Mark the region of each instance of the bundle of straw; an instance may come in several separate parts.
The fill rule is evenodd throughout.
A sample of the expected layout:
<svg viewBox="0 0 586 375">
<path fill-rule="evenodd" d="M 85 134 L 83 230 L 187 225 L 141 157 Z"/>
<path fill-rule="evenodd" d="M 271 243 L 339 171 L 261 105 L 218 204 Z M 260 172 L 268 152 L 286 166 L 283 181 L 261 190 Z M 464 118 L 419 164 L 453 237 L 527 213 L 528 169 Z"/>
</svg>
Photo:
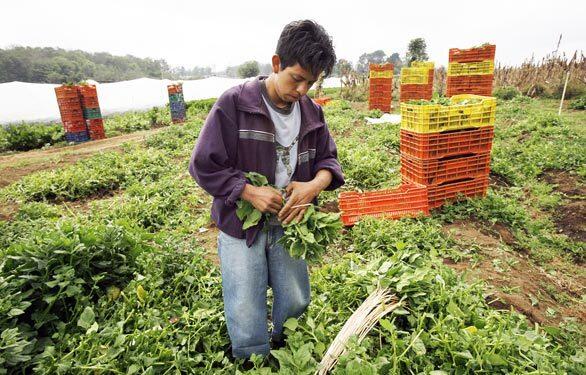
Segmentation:
<svg viewBox="0 0 586 375">
<path fill-rule="evenodd" d="M 359 307 L 346 322 L 326 352 L 320 363 L 319 368 L 316 374 L 323 375 L 331 371 L 338 361 L 339 357 L 346 353 L 346 347 L 350 337 L 357 336 L 359 344 L 362 341 L 374 326 L 381 318 L 401 305 L 397 298 L 389 288 L 385 289 L 377 288 Z"/>
</svg>

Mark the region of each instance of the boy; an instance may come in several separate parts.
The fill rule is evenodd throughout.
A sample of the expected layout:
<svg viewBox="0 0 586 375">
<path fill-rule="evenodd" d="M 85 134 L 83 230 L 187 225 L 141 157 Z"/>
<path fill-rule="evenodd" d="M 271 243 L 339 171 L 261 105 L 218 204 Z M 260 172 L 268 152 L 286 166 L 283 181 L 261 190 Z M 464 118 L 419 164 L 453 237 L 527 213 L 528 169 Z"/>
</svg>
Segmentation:
<svg viewBox="0 0 586 375">
<path fill-rule="evenodd" d="M 307 265 L 304 260 L 291 258 L 286 250 L 276 242 L 283 234 L 282 225 L 303 217 L 307 203 L 317 203 L 316 198 L 323 189 L 334 190 L 344 183 L 335 144 L 328 131 L 322 110 L 305 95 L 321 73 L 330 75 L 336 59 L 331 39 L 321 26 L 310 20 L 290 22 L 282 31 L 272 63 L 273 72 L 270 76 L 257 78 L 230 89 L 221 96 L 209 113 L 192 155 L 189 171 L 198 184 L 214 197 L 211 215 L 220 231 L 218 242 L 226 320 L 234 358 L 249 358 L 252 354 L 267 355 L 270 349 L 266 306 L 268 285 L 273 289 L 274 299 L 272 315 L 273 328 L 270 339 L 274 345 L 283 346 L 283 324 L 289 317 L 299 317 L 310 303 L 310 291 Z M 236 202 L 239 198 L 245 200 L 262 212 L 271 213 L 271 219 L 244 231 L 241 222 L 236 215 Z M 271 187 L 254 187 L 246 181 L 245 173 L 252 171 L 267 176 L 270 184 L 286 191 L 284 206 L 282 193 Z"/>
</svg>

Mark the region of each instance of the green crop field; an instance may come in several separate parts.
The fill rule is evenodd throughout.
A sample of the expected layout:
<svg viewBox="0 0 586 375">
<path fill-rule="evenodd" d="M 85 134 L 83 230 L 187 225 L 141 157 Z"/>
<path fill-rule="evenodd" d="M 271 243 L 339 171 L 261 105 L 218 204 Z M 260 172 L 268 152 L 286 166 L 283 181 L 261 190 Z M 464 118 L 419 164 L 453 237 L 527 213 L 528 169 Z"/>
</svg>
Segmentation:
<svg viewBox="0 0 586 375">
<path fill-rule="evenodd" d="M 286 321 L 287 344 L 266 359 L 254 358 L 255 367 L 249 373 L 314 374 L 325 352 L 348 318 L 378 285 L 392 288 L 402 305 L 380 321 L 361 343 L 353 340 L 332 373 L 341 374 L 586 374 L 586 289 L 585 247 L 586 111 L 567 109 L 558 117 L 556 101 L 517 96 L 510 100 L 498 100 L 488 196 L 461 201 L 432 211 L 431 217 L 398 220 L 366 219 L 344 231 L 310 269 L 312 301 L 304 316 Z M 217 230 L 209 218 L 210 197 L 194 183 L 187 170 L 189 158 L 212 101 L 188 102 L 188 122 L 171 126 L 163 111 L 119 115 L 105 122 L 109 136 L 165 125 L 162 129 L 109 150 L 101 150 L 70 161 L 27 173 L 27 163 L 0 168 L 0 173 L 15 175 L 0 192 L 0 373 L 79 374 L 117 374 L 244 373 L 241 363 L 228 360 L 229 341 L 224 316 L 216 242 Z M 381 113 L 366 110 L 366 103 L 341 100 L 337 90 L 326 92 L 335 98 L 323 108 L 326 120 L 336 142 L 347 183 L 342 190 L 391 188 L 400 184 L 399 124 L 368 124 L 365 119 Z M 335 211 L 338 191 L 322 194 L 320 203 Z"/>
</svg>

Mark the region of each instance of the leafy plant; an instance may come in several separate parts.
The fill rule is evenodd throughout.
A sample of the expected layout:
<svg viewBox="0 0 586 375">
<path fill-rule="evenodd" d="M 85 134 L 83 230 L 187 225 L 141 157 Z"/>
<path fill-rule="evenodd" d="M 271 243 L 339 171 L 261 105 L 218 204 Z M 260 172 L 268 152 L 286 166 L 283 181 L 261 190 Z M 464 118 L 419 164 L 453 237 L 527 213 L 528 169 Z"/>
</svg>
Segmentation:
<svg viewBox="0 0 586 375">
<path fill-rule="evenodd" d="M 302 219 L 297 222 L 293 221 L 283 226 L 284 230 L 284 235 L 277 241 L 284 246 L 292 257 L 305 259 L 310 262 L 314 262 L 320 260 L 325 252 L 327 246 L 335 241 L 339 237 L 342 227 L 339 214 L 319 212 L 312 204 L 306 210 Z"/>
</svg>

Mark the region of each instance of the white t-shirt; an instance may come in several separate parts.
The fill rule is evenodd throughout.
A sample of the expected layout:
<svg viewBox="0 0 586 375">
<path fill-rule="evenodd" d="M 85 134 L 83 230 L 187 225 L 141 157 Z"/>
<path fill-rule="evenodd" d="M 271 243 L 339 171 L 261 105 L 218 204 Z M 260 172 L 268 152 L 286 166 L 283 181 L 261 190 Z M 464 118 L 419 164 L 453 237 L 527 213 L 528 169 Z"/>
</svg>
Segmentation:
<svg viewBox="0 0 586 375">
<path fill-rule="evenodd" d="M 275 187 L 282 188 L 286 187 L 289 183 L 297 165 L 298 145 L 298 138 L 301 122 L 301 115 L 299 103 L 295 102 L 287 109 L 278 108 L 270 99 L 267 92 L 264 79 L 261 83 L 261 90 L 263 99 L 269 111 L 270 116 L 275 126 L 275 136 L 277 152 L 277 159 L 275 173 Z"/>
</svg>

